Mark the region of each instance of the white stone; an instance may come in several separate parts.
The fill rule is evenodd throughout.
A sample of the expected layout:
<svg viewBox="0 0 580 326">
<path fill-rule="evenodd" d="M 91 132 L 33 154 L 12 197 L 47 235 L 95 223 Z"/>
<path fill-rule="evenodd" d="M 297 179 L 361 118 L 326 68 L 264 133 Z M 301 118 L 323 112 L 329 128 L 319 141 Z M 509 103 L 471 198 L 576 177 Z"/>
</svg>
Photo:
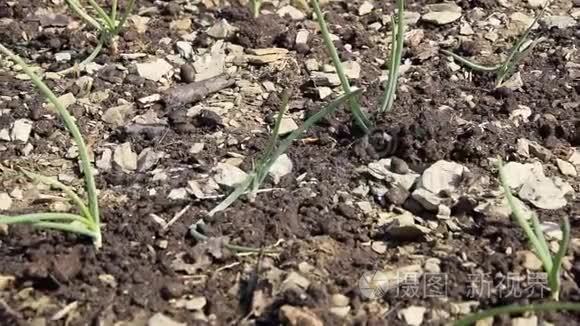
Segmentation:
<svg viewBox="0 0 580 326">
<path fill-rule="evenodd" d="M 227 187 L 232 188 L 246 180 L 248 175 L 242 170 L 236 166 L 225 163 L 218 163 L 214 170 L 215 172 L 214 179 L 219 185 Z"/>
<path fill-rule="evenodd" d="M 10 131 L 7 129 L 0 129 L 0 140 L 5 141 L 9 141 L 11 140 L 10 135 Z"/>
<path fill-rule="evenodd" d="M 435 12 L 429 12 L 423 15 L 422 18 L 425 21 L 436 24 L 437 25 L 445 25 L 453 22 L 457 20 L 462 16 L 461 12 L 445 11 L 441 12 L 437 12 L 433 11 Z"/>
<path fill-rule="evenodd" d="M 547 16 L 542 19 L 547 25 L 549 28 L 552 27 L 556 27 L 560 29 L 565 29 L 567 28 L 576 26 L 576 20 L 570 16 Z"/>
<path fill-rule="evenodd" d="M 71 56 L 70 52 L 59 52 L 55 54 L 55 60 L 58 62 L 66 62 L 70 61 L 72 57 Z"/>
<path fill-rule="evenodd" d="M 0 211 L 4 210 L 8 210 L 11 208 L 12 204 L 12 199 L 9 194 L 5 192 L 1 192 L 0 195 Z"/>
<path fill-rule="evenodd" d="M 358 15 L 361 16 L 367 15 L 367 14 L 371 13 L 374 8 L 374 6 L 371 2 L 367 1 L 366 1 L 359 7 L 358 11 Z"/>
<path fill-rule="evenodd" d="M 20 141 L 26 143 L 28 140 L 30 136 L 32 129 L 32 121 L 31 121 L 27 119 L 19 119 L 14 122 L 14 123 L 11 134 L 11 139 L 14 141 Z"/>
<path fill-rule="evenodd" d="M 286 5 L 278 10 L 277 12 L 278 16 L 283 17 L 287 15 L 293 20 L 304 20 L 306 17 L 305 13 L 298 9 L 290 5 Z"/>
<path fill-rule="evenodd" d="M 427 190 L 422 188 L 417 188 L 419 189 L 415 189 L 411 195 L 413 199 L 415 199 L 421 206 L 430 211 L 437 212 L 440 204 L 441 204 L 441 199 L 435 194 Z"/>
<path fill-rule="evenodd" d="M 361 67 L 359 63 L 355 61 L 350 61 L 342 63 L 343 67 L 343 68 L 346 75 L 349 79 L 359 79 L 360 77 L 361 71 Z"/>
<path fill-rule="evenodd" d="M 307 44 L 310 33 L 308 30 L 303 29 L 299 31 L 298 32 L 296 38 L 296 44 L 299 45 L 305 45 Z"/>
<path fill-rule="evenodd" d="M 115 164 L 125 172 L 135 171 L 137 168 L 137 154 L 133 151 L 131 147 L 131 143 L 127 142 L 119 145 L 115 148 L 113 160 Z"/>
<path fill-rule="evenodd" d="M 318 87 L 317 89 L 320 100 L 321 99 L 327 98 L 328 96 L 332 95 L 333 92 L 331 88 L 329 87 Z"/>
<path fill-rule="evenodd" d="M 212 52 L 202 56 L 194 62 L 192 65 L 195 71 L 195 81 L 200 81 L 215 77 L 223 73 L 225 69 L 226 57 L 225 53 L 223 48 L 216 48 Z"/>
<path fill-rule="evenodd" d="M 540 8 L 544 6 L 548 0 L 527 0 L 528 5 L 532 8 Z"/>
<path fill-rule="evenodd" d="M 512 319 L 511 324 L 513 326 L 538 326 L 538 317 L 536 316 L 532 316 L 528 317 L 521 317 Z"/>
<path fill-rule="evenodd" d="M 469 170 L 462 165 L 454 162 L 440 160 L 425 170 L 420 179 L 420 187 L 421 187 L 435 194 L 438 194 L 442 191 L 454 192 L 463 178 L 464 173 L 465 173 Z"/>
<path fill-rule="evenodd" d="M 298 129 L 299 128 L 298 126 L 292 118 L 288 117 L 283 117 L 281 121 L 280 122 L 278 133 L 280 136 L 286 135 Z"/>
<path fill-rule="evenodd" d="M 111 170 L 112 166 L 112 158 L 113 154 L 112 150 L 107 148 L 108 149 L 104 149 L 100 159 L 96 161 L 96 167 L 101 170 L 106 171 L 107 171 Z"/>
<path fill-rule="evenodd" d="M 161 313 L 157 313 L 151 317 L 147 322 L 147 326 L 187 326 L 187 324 L 174 321 L 174 320 L 169 317 L 166 316 Z"/>
<path fill-rule="evenodd" d="M 472 35 L 475 33 L 470 24 L 466 22 L 465 22 L 460 26 L 460 31 L 458 32 L 462 35 L 467 35 L 465 36 Z"/>
<path fill-rule="evenodd" d="M 138 73 L 142 77 L 152 81 L 158 81 L 165 76 L 171 72 L 173 68 L 171 64 L 169 64 L 166 60 L 158 58 L 156 60 L 145 63 L 140 63 L 136 64 Z"/>
<path fill-rule="evenodd" d="M 423 323 L 424 315 L 427 309 L 425 307 L 417 306 L 410 306 L 410 307 L 403 309 L 400 310 L 398 315 L 403 318 L 408 325 L 413 326 L 418 326 L 422 324 Z"/>
<path fill-rule="evenodd" d="M 527 200 L 535 206 L 542 209 L 558 209 L 564 207 L 567 203 L 567 202 L 562 191 L 552 180 L 547 178 L 541 179 L 533 178 L 524 183 L 517 195 L 523 200 Z"/>
<path fill-rule="evenodd" d="M 289 158 L 287 154 L 281 154 L 272 165 L 269 170 L 269 174 L 272 178 L 274 185 L 278 184 L 281 178 L 291 173 L 293 168 L 293 161 Z"/>
<path fill-rule="evenodd" d="M 212 37 L 218 39 L 225 39 L 231 36 L 236 32 L 236 28 L 228 23 L 225 19 L 222 19 L 207 30 L 207 34 Z"/>
<path fill-rule="evenodd" d="M 134 112 L 134 104 L 124 104 L 114 107 L 110 108 L 105 111 L 102 116 L 102 120 L 107 123 L 113 126 L 118 127 L 124 126 L 126 124 L 130 117 Z"/>
<path fill-rule="evenodd" d="M 172 200 L 183 200 L 187 198 L 188 194 L 187 189 L 185 188 L 174 188 L 176 189 L 172 189 L 168 195 L 168 198 Z"/>
<path fill-rule="evenodd" d="M 332 73 L 316 71 L 312 71 L 311 76 L 315 83 L 320 86 L 337 86 L 341 85 L 341 81 L 339 77 L 336 73 Z"/>
<path fill-rule="evenodd" d="M 385 180 L 390 183 L 395 183 L 403 187 L 404 189 L 409 190 L 411 189 L 419 177 L 419 174 L 415 173 L 411 171 L 405 174 L 401 174 L 395 173 L 390 170 L 391 163 L 392 159 L 382 159 L 375 162 L 368 163 L 368 172 L 374 177 L 381 180 Z"/>
<path fill-rule="evenodd" d="M 577 176 L 577 172 L 576 169 L 573 164 L 567 161 L 562 160 L 558 158 L 556 161 L 558 167 L 562 174 L 569 176 L 573 176 L 573 177 Z"/>
<path fill-rule="evenodd" d="M 178 41 L 177 43 L 176 41 L 176 47 L 180 56 L 184 58 L 185 59 L 190 59 L 193 55 L 193 48 L 191 42 L 182 41 Z"/>
</svg>

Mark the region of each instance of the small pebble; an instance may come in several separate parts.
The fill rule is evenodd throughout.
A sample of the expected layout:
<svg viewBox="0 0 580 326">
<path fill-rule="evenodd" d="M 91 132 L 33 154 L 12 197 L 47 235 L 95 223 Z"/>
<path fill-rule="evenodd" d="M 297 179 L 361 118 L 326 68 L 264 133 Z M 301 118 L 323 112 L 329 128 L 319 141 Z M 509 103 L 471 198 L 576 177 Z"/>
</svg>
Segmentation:
<svg viewBox="0 0 580 326">
<path fill-rule="evenodd" d="M 195 81 L 195 71 L 193 67 L 189 64 L 183 64 L 180 68 L 180 76 L 182 81 L 186 83 L 191 83 Z"/>
</svg>

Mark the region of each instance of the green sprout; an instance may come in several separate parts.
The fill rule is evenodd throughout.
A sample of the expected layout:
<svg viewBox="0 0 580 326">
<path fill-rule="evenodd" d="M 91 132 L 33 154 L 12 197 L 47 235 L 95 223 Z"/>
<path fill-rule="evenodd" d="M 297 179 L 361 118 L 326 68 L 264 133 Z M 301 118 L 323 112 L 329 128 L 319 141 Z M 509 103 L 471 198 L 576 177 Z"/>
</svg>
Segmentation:
<svg viewBox="0 0 580 326">
<path fill-rule="evenodd" d="M 233 192 L 207 214 L 211 217 L 218 212 L 226 209 L 232 204 L 241 196 L 245 194 L 251 199 L 255 197 L 275 161 L 289 148 L 293 141 L 301 137 L 303 133 L 319 121 L 319 120 L 332 113 L 344 102 L 360 94 L 360 90 L 355 89 L 351 92 L 340 96 L 324 108 L 306 120 L 303 125 L 291 133 L 283 140 L 279 142 L 279 131 L 281 122 L 288 107 L 289 96 L 287 92 L 284 94 L 282 106 L 277 116 L 270 140 L 264 152 L 252 171 L 244 181 L 237 185 Z M 253 248 L 235 245 L 225 244 L 224 247 L 235 252 L 245 252 L 256 253 L 260 252 L 269 253 L 277 253 L 276 250 Z M 201 219 L 190 226 L 190 234 L 198 241 L 208 241 L 209 238 L 198 231 L 198 227 L 205 227 L 205 222 Z"/>
<path fill-rule="evenodd" d="M 563 310 L 572 311 L 580 311 L 580 303 L 547 302 L 545 302 L 547 303 L 523 305 L 511 305 L 494 308 L 471 314 L 464 318 L 453 323 L 454 326 L 470 326 L 476 324 L 476 322 L 482 320 L 500 315 L 512 314 L 530 312 L 543 312 Z"/>
<path fill-rule="evenodd" d="M 24 174 L 32 179 L 62 190 L 76 205 L 80 212 L 76 214 L 49 212 L 45 213 L 36 213 L 13 216 L 0 215 L 0 224 L 28 224 L 43 229 L 53 229 L 83 235 L 92 238 L 94 246 L 98 249 L 102 246 L 98 200 L 96 187 L 87 147 L 74 118 L 64 107 L 57 97 L 23 60 L 0 43 L 0 52 L 19 65 L 49 102 L 53 104 L 73 138 L 78 150 L 81 162 L 81 169 L 84 175 L 85 184 L 88 200 L 87 204 L 69 187 L 52 178 L 42 176 L 23 170 Z"/>
<path fill-rule="evenodd" d="M 548 275 L 548 283 L 551 293 L 552 299 L 557 301 L 559 297 L 560 287 L 560 274 L 563 259 L 568 249 L 570 241 L 570 223 L 567 217 L 563 217 L 563 222 L 560 227 L 563 235 L 562 241 L 560 242 L 558 251 L 553 258 L 538 218 L 535 214 L 531 214 L 531 227 L 527 219 L 515 201 L 508 183 L 507 177 L 504 172 L 501 160 L 498 162 L 500 180 L 509 206 L 512 211 L 515 220 L 524 231 L 536 254 L 541 261 L 544 268 Z"/>
<path fill-rule="evenodd" d="M 548 284 L 551 294 L 551 302 L 545 302 L 536 304 L 516 305 L 518 304 L 492 308 L 471 314 L 460 320 L 453 323 L 454 326 L 467 326 L 475 324 L 478 321 L 500 315 L 520 314 L 527 312 L 538 312 L 563 310 L 572 311 L 580 311 L 580 303 L 574 303 L 558 302 L 560 290 L 560 273 L 562 266 L 562 261 L 568 249 L 570 241 L 570 224 L 567 217 L 564 218 L 561 227 L 563 238 L 559 245 L 558 251 L 554 257 L 552 256 L 539 221 L 538 217 L 532 214 L 531 219 L 531 227 L 513 196 L 507 178 L 503 169 L 503 165 L 500 159 L 498 163 L 500 180 L 502 186 L 509 206 L 516 221 L 524 231 L 526 235 L 537 255 L 542 262 L 544 268 L 548 275 Z"/>
<path fill-rule="evenodd" d="M 134 6 L 135 0 L 130 0 L 127 8 L 122 17 L 118 20 L 117 6 L 118 8 L 118 0 L 112 0 L 112 7 L 110 13 L 108 13 L 94 0 L 87 0 L 95 12 L 96 14 L 96 18 L 90 15 L 80 0 L 66 0 L 69 7 L 80 17 L 86 22 L 97 30 L 100 34 L 98 44 L 90 55 L 78 65 L 62 71 L 59 73 L 64 74 L 69 73 L 85 66 L 93 61 L 104 47 L 110 45 L 111 43 L 118 34 L 125 23 Z"/>
<path fill-rule="evenodd" d="M 266 178 L 269 171 L 280 155 L 282 155 L 289 148 L 293 141 L 301 137 L 303 133 L 319 121 L 319 120 L 332 113 L 345 101 L 349 100 L 360 94 L 360 90 L 354 88 L 352 91 L 339 97 L 333 101 L 324 108 L 306 120 L 302 126 L 292 132 L 283 140 L 279 142 L 279 129 L 284 115 L 288 106 L 288 94 L 284 95 L 282 107 L 278 114 L 274 127 L 270 141 L 262 156 L 252 171 L 244 181 L 240 183 L 232 193 L 222 202 L 208 213 L 211 216 L 220 211 L 222 211 L 228 207 L 242 195 L 247 193 L 251 199 L 258 193 L 259 188 Z"/>
<path fill-rule="evenodd" d="M 263 0 L 250 0 L 250 10 L 253 15 L 254 18 L 257 18 L 260 14 L 260 10 Z"/>
<path fill-rule="evenodd" d="M 386 82 L 386 89 L 379 111 L 381 113 L 391 110 L 394 102 L 403 48 L 404 36 L 404 0 L 397 0 L 398 16 L 398 20 L 395 21 L 394 15 L 392 19 L 393 26 L 396 26 L 396 31 L 393 31 L 391 52 L 391 56 L 389 64 L 389 76 Z M 328 27 L 320 8 L 319 0 L 310 0 L 311 4 L 317 19 L 325 45 L 330 54 L 333 64 L 340 79 L 342 88 L 345 93 L 349 92 L 351 87 L 348 78 L 345 73 L 337 51 L 332 41 Z M 356 123 L 366 135 L 372 128 L 372 122 L 369 120 L 361 109 L 360 105 L 356 98 L 350 99 L 350 108 Z"/>
<path fill-rule="evenodd" d="M 329 52 L 337 73 L 340 79 L 343 90 L 346 94 L 351 92 L 351 88 L 349 80 L 345 72 L 337 51 L 330 36 L 329 30 L 322 13 L 320 7 L 318 0 L 311 0 L 311 4 L 316 15 L 325 44 Z M 350 107 L 356 123 L 365 134 L 369 132 L 371 123 L 362 110 L 360 104 L 354 97 L 349 100 Z"/>
<path fill-rule="evenodd" d="M 536 17 L 532 23 L 520 37 L 511 49 L 507 58 L 500 64 L 491 66 L 487 66 L 476 63 L 447 50 L 441 50 L 441 52 L 452 57 L 460 63 L 473 70 L 478 71 L 495 73 L 496 77 L 495 86 L 497 88 L 501 87 L 504 83 L 505 79 L 510 77 L 515 69 L 518 63 L 531 52 L 534 48 L 541 40 L 541 38 L 531 41 L 528 38 L 532 30 L 538 22 L 540 18 L 544 15 L 545 11 L 549 4 L 549 2 Z"/>
<path fill-rule="evenodd" d="M 396 22 L 394 16 L 391 18 L 392 26 L 396 26 L 396 32 L 392 31 L 392 37 L 389 70 L 388 80 L 386 82 L 386 89 L 383 101 L 379 110 L 380 113 L 391 110 L 394 102 L 399 73 L 399 72 L 404 44 L 404 34 L 405 30 L 404 21 L 404 0 L 397 0 L 398 20 Z"/>
</svg>

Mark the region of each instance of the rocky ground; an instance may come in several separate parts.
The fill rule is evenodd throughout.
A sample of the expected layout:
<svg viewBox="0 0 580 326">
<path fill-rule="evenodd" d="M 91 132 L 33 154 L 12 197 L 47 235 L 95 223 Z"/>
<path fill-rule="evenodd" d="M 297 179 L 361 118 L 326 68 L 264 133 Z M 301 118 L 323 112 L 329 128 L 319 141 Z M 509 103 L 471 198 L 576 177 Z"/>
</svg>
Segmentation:
<svg viewBox="0 0 580 326">
<path fill-rule="evenodd" d="M 303 139 L 295 142 L 252 203 L 244 197 L 211 218 L 205 216 L 250 169 L 266 145 L 283 90 L 291 91 L 290 106 L 281 128 L 286 134 L 340 93 L 340 87 L 313 17 L 300 1 L 265 2 L 260 17 L 252 18 L 245 3 L 210 0 L 140 1 L 115 45 L 103 51 L 84 71 L 66 77 L 55 73 L 86 57 L 96 44 L 95 34 L 67 9 L 63 1 L 0 1 L 0 41 L 33 65 L 74 115 L 93 153 L 104 225 L 104 247 L 96 252 L 87 239 L 20 226 L 0 227 L 0 325 L 276 325 L 440 325 L 477 310 L 513 303 L 542 302 L 548 295 L 541 278 L 542 267 L 518 226 L 512 221 L 498 182 L 496 159 L 503 158 L 511 186 L 525 212 L 538 215 L 554 251 L 562 235 L 557 225 L 563 216 L 570 217 L 573 241 L 564 262 L 562 301 L 580 301 L 580 231 L 580 106 L 579 1 L 554 1 L 531 36 L 544 38 L 503 88 L 493 89 L 494 76 L 469 71 L 438 51 L 446 48 L 484 63 L 498 63 L 546 1 L 477 0 L 440 4 L 432 0 L 407 2 L 405 45 L 398 95 L 392 112 L 380 117 L 376 131 L 363 142 L 346 107 L 308 131 Z M 53 176 L 82 192 L 82 179 L 77 166 L 77 151 L 61 121 L 20 70 L 4 58 L 0 58 L 0 210 L 2 214 L 72 209 L 61 193 L 31 182 L 17 172 L 18 167 Z M 388 61 L 394 4 L 389 1 L 331 1 L 323 7 L 351 82 L 365 91 L 360 102 L 372 113 L 380 102 Z M 496 318 L 495 324 L 520 325 L 577 324 L 579 314 L 561 312 Z M 236 254 L 224 248 L 227 243 L 276 250 L 271 254 Z M 198 242 L 189 233 L 190 225 L 202 221 L 210 241 Z M 384 293 L 375 293 L 365 280 L 379 275 Z M 211 90 L 183 100 L 184 87 Z"/>
</svg>

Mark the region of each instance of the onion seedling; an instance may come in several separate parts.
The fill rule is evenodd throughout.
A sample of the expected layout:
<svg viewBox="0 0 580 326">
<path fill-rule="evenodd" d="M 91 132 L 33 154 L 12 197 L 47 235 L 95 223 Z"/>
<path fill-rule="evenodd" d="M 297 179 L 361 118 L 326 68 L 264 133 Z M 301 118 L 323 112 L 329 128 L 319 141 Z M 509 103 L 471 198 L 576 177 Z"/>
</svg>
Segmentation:
<svg viewBox="0 0 580 326">
<path fill-rule="evenodd" d="M 95 12 L 96 13 L 96 17 L 91 16 L 83 4 L 78 0 L 66 0 L 69 7 L 80 17 L 86 22 L 93 27 L 100 33 L 97 45 L 91 54 L 77 66 L 76 65 L 59 73 L 66 74 L 82 68 L 93 61 L 104 47 L 109 45 L 119 33 L 126 21 L 134 6 L 135 0 L 128 0 L 129 2 L 125 12 L 118 20 L 117 6 L 118 8 L 118 0 L 112 0 L 112 7 L 110 12 L 108 13 L 94 0 L 87 0 Z"/>
<path fill-rule="evenodd" d="M 255 197 L 261 185 L 264 181 L 272 166 L 276 161 L 289 147 L 293 141 L 301 137 L 303 133 L 315 124 L 321 119 L 334 112 L 344 101 L 348 101 L 354 98 L 360 94 L 360 90 L 354 88 L 350 93 L 342 95 L 333 101 L 324 108 L 306 120 L 302 126 L 292 132 L 283 140 L 279 142 L 279 129 L 283 118 L 288 106 L 288 94 L 284 95 L 283 103 L 276 120 L 270 141 L 261 158 L 255 166 L 253 170 L 243 182 L 237 186 L 235 190 L 223 201 L 217 206 L 209 212 L 210 216 L 229 207 L 238 198 L 243 194 L 249 193 L 250 198 Z"/>
<path fill-rule="evenodd" d="M 508 183 L 507 177 L 503 169 L 501 160 L 499 163 L 499 173 L 500 179 L 507 201 L 515 220 L 525 233 L 536 254 L 542 263 L 544 269 L 548 275 L 548 286 L 551 292 L 551 296 L 553 300 L 557 301 L 559 297 L 560 285 L 560 275 L 563 259 L 568 249 L 570 241 L 570 223 L 568 217 L 564 217 L 560 227 L 563 235 L 559 245 L 558 251 L 554 257 L 551 254 L 550 249 L 546 240 L 538 218 L 535 214 L 531 214 L 531 227 L 528 220 L 515 201 Z"/>
<path fill-rule="evenodd" d="M 102 246 L 102 242 L 97 191 L 87 147 L 74 118 L 64 107 L 57 97 L 23 60 L 0 43 L 0 52 L 19 65 L 49 102 L 53 104 L 71 135 L 77 147 L 81 163 L 81 169 L 84 175 L 85 186 L 88 199 L 87 203 L 69 187 L 52 178 L 41 176 L 28 171 L 22 171 L 25 175 L 32 179 L 62 190 L 73 202 L 79 210 L 79 214 L 60 213 L 52 212 L 27 214 L 15 216 L 0 215 L 0 224 L 29 224 L 37 228 L 58 230 L 83 235 L 92 238 L 94 246 L 98 249 Z"/>
<path fill-rule="evenodd" d="M 250 10 L 253 15 L 254 18 L 256 18 L 260 15 L 260 11 L 263 0 L 250 0 Z"/>
<path fill-rule="evenodd" d="M 511 305 L 494 308 L 471 314 L 464 318 L 453 323 L 453 326 L 471 326 L 477 324 L 478 321 L 501 315 L 520 314 L 528 312 L 538 312 L 563 311 L 580 311 L 580 303 L 549 302 L 544 303 L 523 305 Z"/>
<path fill-rule="evenodd" d="M 392 26 L 397 29 L 393 31 L 391 52 L 391 56 L 389 64 L 389 77 L 386 83 L 386 88 L 379 111 L 379 113 L 387 112 L 392 109 L 395 96 L 403 48 L 404 34 L 404 0 L 397 0 L 398 16 L 396 21 L 393 15 L 392 22 Z M 336 49 L 331 38 L 328 27 L 320 8 L 319 0 L 311 0 L 311 5 L 316 15 L 323 39 L 326 47 L 330 55 L 344 92 L 348 93 L 351 87 Z M 365 134 L 368 134 L 372 128 L 372 122 L 369 120 L 361 109 L 359 102 L 354 97 L 350 101 L 350 106 L 355 122 Z"/>
<path fill-rule="evenodd" d="M 263 154 L 251 173 L 247 176 L 245 180 L 239 184 L 229 196 L 207 214 L 211 217 L 218 212 L 226 209 L 232 204 L 241 196 L 245 194 L 251 199 L 255 197 L 272 166 L 276 161 L 289 147 L 293 141 L 301 137 L 303 133 L 323 118 L 332 113 L 344 102 L 360 94 L 360 90 L 354 89 L 350 93 L 342 95 L 333 101 L 324 108 L 306 120 L 303 125 L 291 133 L 283 140 L 279 141 L 280 136 L 279 133 L 280 125 L 288 106 L 289 97 L 287 93 L 284 95 L 282 106 L 277 116 L 269 143 Z M 197 229 L 205 224 L 202 219 L 190 226 L 190 232 L 194 238 L 200 241 L 207 241 L 209 238 L 200 233 Z M 233 251 L 254 252 L 261 252 L 261 249 L 226 244 L 225 247 Z M 276 252 L 269 250 L 264 250 L 265 253 Z"/>
<path fill-rule="evenodd" d="M 328 50 L 341 83 L 344 93 L 351 93 L 351 88 L 349 80 L 345 72 L 341 61 L 338 54 L 337 50 L 332 41 L 328 27 L 322 14 L 318 0 L 311 0 L 311 4 L 316 15 L 325 45 Z M 352 113 L 356 123 L 365 134 L 369 132 L 371 125 L 371 123 L 362 110 L 360 105 L 356 98 L 351 98 L 349 102 Z"/>
<path fill-rule="evenodd" d="M 532 51 L 535 46 L 543 39 L 539 38 L 533 41 L 529 40 L 528 38 L 532 30 L 543 15 L 549 4 L 547 4 L 537 16 L 532 23 L 520 37 L 511 49 L 508 56 L 503 63 L 497 65 L 489 66 L 482 65 L 469 60 L 450 51 L 446 50 L 441 50 L 441 52 L 452 57 L 454 59 L 465 66 L 475 71 L 495 73 L 496 77 L 495 86 L 497 88 L 501 87 L 506 79 L 510 77 L 519 62 Z"/>
<path fill-rule="evenodd" d="M 570 224 L 567 217 L 564 218 L 561 227 L 563 237 L 559 244 L 558 252 L 552 257 L 549 247 L 545 238 L 539 221 L 537 216 L 532 213 L 531 220 L 531 226 L 513 197 L 501 160 L 498 162 L 500 181 L 502 186 L 509 206 L 516 221 L 524 231 L 536 254 L 542 263 L 545 270 L 548 276 L 548 284 L 551 294 L 551 299 L 555 301 L 534 304 L 520 305 L 510 305 L 493 308 L 469 315 L 464 318 L 453 323 L 454 326 L 467 326 L 474 325 L 477 321 L 501 315 L 518 314 L 529 312 L 539 312 L 565 310 L 570 311 L 580 311 L 580 303 L 572 303 L 558 302 L 560 290 L 560 273 L 562 266 L 562 261 L 568 249 L 570 240 Z"/>
</svg>

